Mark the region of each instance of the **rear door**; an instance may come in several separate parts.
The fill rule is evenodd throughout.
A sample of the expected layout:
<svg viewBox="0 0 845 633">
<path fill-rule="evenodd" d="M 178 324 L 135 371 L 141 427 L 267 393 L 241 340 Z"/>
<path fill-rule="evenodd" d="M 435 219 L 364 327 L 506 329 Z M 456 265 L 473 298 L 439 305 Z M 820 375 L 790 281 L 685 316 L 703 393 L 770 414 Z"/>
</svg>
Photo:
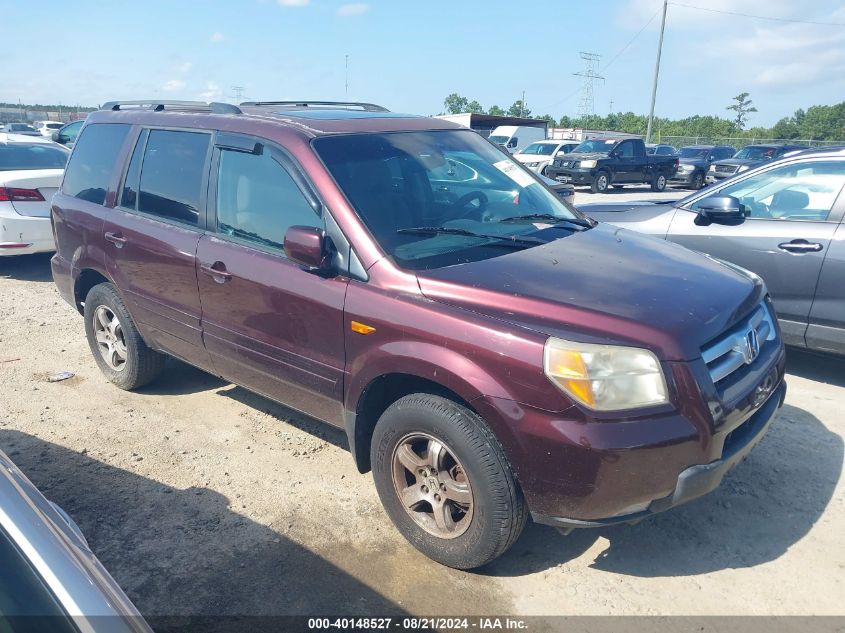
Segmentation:
<svg viewBox="0 0 845 633">
<path fill-rule="evenodd" d="M 309 272 L 286 258 L 283 247 L 285 231 L 295 225 L 326 228 L 313 192 L 286 152 L 259 139 L 220 133 L 214 155 L 209 210 L 209 233 L 200 240 L 197 256 L 205 344 L 218 374 L 236 383 L 330 423 L 342 425 L 342 396 L 345 356 L 343 333 L 343 309 L 348 278 L 338 276 L 326 277 Z"/>
<path fill-rule="evenodd" d="M 744 222 L 733 226 L 714 224 L 703 226 L 696 224 L 696 210 L 705 197 L 700 198 L 674 216 L 666 239 L 737 264 L 755 272 L 764 279 L 771 294 L 788 344 L 803 346 L 810 313 L 820 272 L 842 213 L 841 192 L 845 183 L 845 162 L 820 159 L 791 162 L 731 183 L 709 192 L 735 196 L 744 204 L 747 216 Z"/>
<path fill-rule="evenodd" d="M 809 348 L 845 354 L 845 282 L 845 224 L 840 223 L 829 246 L 823 265 L 810 315 L 806 336 L 806 343 Z M 839 208 L 840 218 L 843 210 Z"/>
<path fill-rule="evenodd" d="M 148 344 L 205 369 L 211 369 L 210 361 L 202 343 L 200 324 L 201 312 L 195 262 L 197 245 L 205 223 L 204 209 L 212 134 L 204 131 L 153 128 L 140 130 L 118 198 L 116 207 L 107 215 L 103 231 L 107 267 L 138 327 Z"/>
</svg>

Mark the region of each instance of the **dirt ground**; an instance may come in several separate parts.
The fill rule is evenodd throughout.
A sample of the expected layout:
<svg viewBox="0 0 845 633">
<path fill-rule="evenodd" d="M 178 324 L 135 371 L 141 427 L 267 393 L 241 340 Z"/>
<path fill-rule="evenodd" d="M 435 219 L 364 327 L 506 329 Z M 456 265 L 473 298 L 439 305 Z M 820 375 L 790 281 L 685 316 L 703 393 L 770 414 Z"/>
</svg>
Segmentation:
<svg viewBox="0 0 845 633">
<path fill-rule="evenodd" d="M 108 384 L 96 367 L 84 337 L 82 320 L 57 294 L 50 279 L 49 255 L 0 259 L 0 445 L 47 496 L 64 507 L 83 529 L 94 551 L 145 615 L 232 614 L 534 614 L 845 614 L 845 549 L 842 538 L 845 513 L 842 476 L 845 394 L 845 361 L 790 351 L 787 404 L 767 437 L 712 495 L 639 524 L 563 535 L 550 528 L 531 524 L 511 552 L 479 574 L 445 569 L 418 554 L 396 531 L 381 508 L 369 475 L 357 473 L 342 433 L 180 363 L 171 361 L 163 378 L 139 393 L 126 393 Z M 47 374 L 68 369 L 76 376 L 64 382 L 47 383 Z M 644 189 L 624 197 L 655 197 Z M 578 202 L 592 197 L 579 192 Z"/>
</svg>

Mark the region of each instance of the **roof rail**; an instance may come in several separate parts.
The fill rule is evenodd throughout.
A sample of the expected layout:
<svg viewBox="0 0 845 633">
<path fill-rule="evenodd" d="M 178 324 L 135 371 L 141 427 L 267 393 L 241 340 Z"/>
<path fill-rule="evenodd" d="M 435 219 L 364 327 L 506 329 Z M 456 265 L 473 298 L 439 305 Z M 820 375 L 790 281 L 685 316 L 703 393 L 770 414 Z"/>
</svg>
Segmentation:
<svg viewBox="0 0 845 633">
<path fill-rule="evenodd" d="M 240 106 L 274 106 L 297 107 L 303 107 L 307 108 L 314 107 L 356 108 L 371 112 L 390 112 L 387 108 L 376 104 L 363 102 L 351 102 L 317 101 L 307 100 L 305 101 L 252 101 L 242 102 Z"/>
<path fill-rule="evenodd" d="M 184 111 L 207 112 L 215 114 L 242 114 L 241 109 L 235 105 L 219 102 L 208 103 L 200 101 L 156 100 L 121 100 L 104 103 L 101 109 L 106 110 L 118 111 L 122 110 L 127 106 L 131 108 L 148 109 L 156 112 L 165 110 L 178 111 Z"/>
</svg>

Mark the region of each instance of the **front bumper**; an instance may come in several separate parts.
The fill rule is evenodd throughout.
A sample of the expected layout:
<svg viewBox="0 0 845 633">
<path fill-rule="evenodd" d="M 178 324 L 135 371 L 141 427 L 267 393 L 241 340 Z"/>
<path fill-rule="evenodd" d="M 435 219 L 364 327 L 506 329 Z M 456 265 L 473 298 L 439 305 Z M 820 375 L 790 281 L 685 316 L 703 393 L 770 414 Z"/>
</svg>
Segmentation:
<svg viewBox="0 0 845 633">
<path fill-rule="evenodd" d="M 564 184 L 583 185 L 591 185 L 594 178 L 594 170 L 568 169 L 549 167 L 547 170 L 547 176 Z"/>
<path fill-rule="evenodd" d="M 0 257 L 31 254 L 45 252 L 55 251 L 55 245 L 51 225 L 49 218 L 21 216 L 16 214 L 12 217 L 11 213 L 0 215 Z"/>
<path fill-rule="evenodd" d="M 689 185 L 693 182 L 696 171 L 692 171 L 690 172 L 676 172 L 676 174 L 669 179 L 669 183 L 672 184 Z"/>
<path fill-rule="evenodd" d="M 678 476 L 675 488 L 671 494 L 653 501 L 642 511 L 601 519 L 583 520 L 555 517 L 532 513 L 532 517 L 535 522 L 565 528 L 598 527 L 622 523 L 634 523 L 654 514 L 660 513 L 703 496 L 716 489 L 721 483 L 726 473 L 746 457 L 764 436 L 783 404 L 786 392 L 786 382 L 781 382 L 780 386 L 752 416 L 734 431 L 730 443 L 726 446 L 721 458 L 709 463 L 687 467 Z"/>
<path fill-rule="evenodd" d="M 761 355 L 758 363 L 727 389 L 714 386 L 704 361 L 663 363 L 668 383 L 679 386 L 678 406 L 668 405 L 623 418 L 610 414 L 589 414 L 577 407 L 555 413 L 496 398 L 482 398 L 472 403 L 480 415 L 491 425 L 513 466 L 535 521 L 560 527 L 587 527 L 634 521 L 683 503 L 716 488 L 724 475 L 760 440 L 784 399 L 785 354 L 780 342 Z"/>
</svg>

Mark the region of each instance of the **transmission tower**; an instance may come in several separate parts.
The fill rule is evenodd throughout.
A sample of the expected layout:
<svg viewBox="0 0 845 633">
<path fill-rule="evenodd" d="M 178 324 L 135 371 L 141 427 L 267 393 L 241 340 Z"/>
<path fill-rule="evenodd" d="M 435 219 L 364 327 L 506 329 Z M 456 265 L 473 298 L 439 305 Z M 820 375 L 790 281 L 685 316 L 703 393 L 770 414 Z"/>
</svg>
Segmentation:
<svg viewBox="0 0 845 633">
<path fill-rule="evenodd" d="M 240 103 L 242 99 L 245 89 L 243 86 L 232 86 L 233 98 L 236 103 Z"/>
<path fill-rule="evenodd" d="M 579 117 L 583 117 L 594 114 L 595 110 L 594 91 L 594 84 L 596 80 L 600 80 L 604 81 L 605 78 L 597 73 L 597 68 L 598 62 L 601 58 L 601 55 L 582 51 L 578 54 L 584 63 L 584 67 L 583 71 L 573 74 L 583 79 L 578 113 Z"/>
</svg>

